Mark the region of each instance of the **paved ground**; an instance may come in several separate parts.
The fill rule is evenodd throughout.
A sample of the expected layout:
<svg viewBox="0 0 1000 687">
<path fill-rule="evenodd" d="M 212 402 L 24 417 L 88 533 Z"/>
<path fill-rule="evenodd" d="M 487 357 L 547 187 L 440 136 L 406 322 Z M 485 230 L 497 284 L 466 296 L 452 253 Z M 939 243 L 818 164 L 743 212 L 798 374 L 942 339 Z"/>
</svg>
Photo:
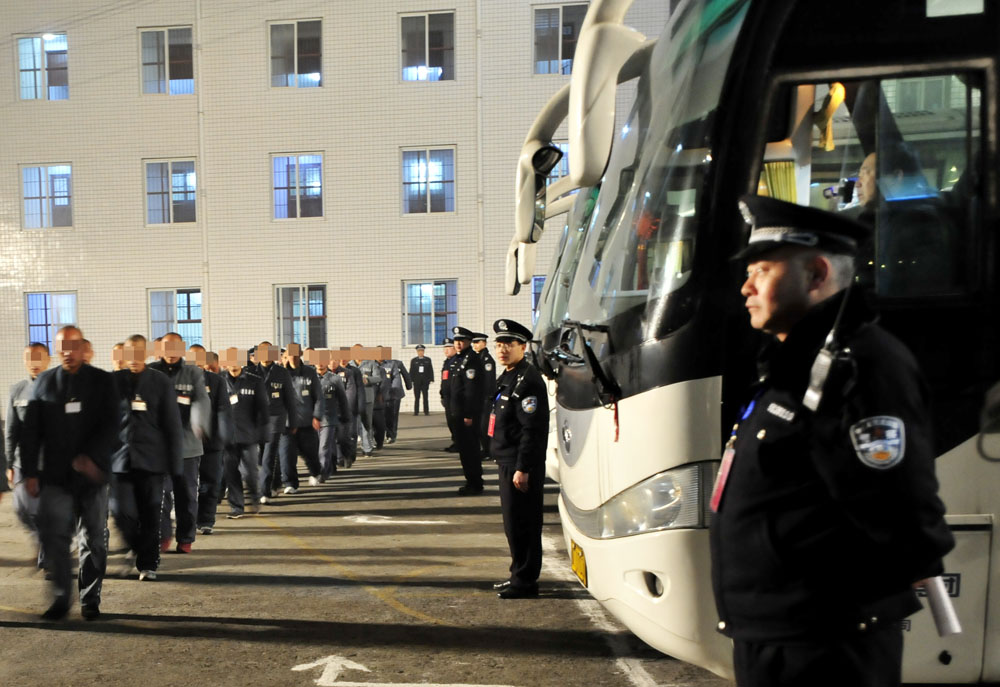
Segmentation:
<svg viewBox="0 0 1000 687">
<path fill-rule="evenodd" d="M 571 577 L 558 521 L 554 484 L 546 495 L 545 539 L 549 554 L 539 600 L 499 601 L 488 587 L 506 576 L 508 560 L 500 516 L 495 467 L 488 463 L 486 496 L 459 498 L 453 494 L 462 481 L 457 456 L 438 451 L 445 445 L 442 415 L 420 418 L 405 413 L 399 442 L 337 474 L 330 483 L 278 499 L 260 515 L 227 522 L 222 507 L 216 534 L 199 537 L 192 555 L 166 554 L 156 583 L 115 577 L 124 557 L 111 556 L 100 621 L 83 622 L 75 607 L 67 621 L 53 624 L 40 621 L 37 614 L 47 606 L 46 584 L 28 563 L 33 555 L 5 497 L 0 510 L 0 685 L 21 686 L 290 685 L 496 685 L 529 686 L 606 685 L 721 687 L 730 683 L 655 652 L 609 619 L 600 629 L 589 616 L 601 609 Z"/>
</svg>

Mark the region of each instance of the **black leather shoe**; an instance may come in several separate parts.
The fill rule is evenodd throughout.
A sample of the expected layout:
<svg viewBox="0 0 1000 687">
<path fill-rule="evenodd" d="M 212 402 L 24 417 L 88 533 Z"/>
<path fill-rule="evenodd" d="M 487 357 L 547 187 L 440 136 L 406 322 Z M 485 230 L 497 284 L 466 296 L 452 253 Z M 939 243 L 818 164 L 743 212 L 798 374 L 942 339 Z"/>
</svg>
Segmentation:
<svg viewBox="0 0 1000 687">
<path fill-rule="evenodd" d="M 81 616 L 86 620 L 94 620 L 100 617 L 101 613 L 97 605 L 84 605 L 81 609 Z"/>
<path fill-rule="evenodd" d="M 468 486 L 464 486 L 459 488 L 457 493 L 461 496 L 474 495 L 481 495 L 484 491 L 484 487 L 479 487 L 477 488 Z"/>
<path fill-rule="evenodd" d="M 510 586 L 498 593 L 498 598 L 504 599 L 538 598 L 539 590 L 537 584 L 530 587 L 520 587 Z"/>
<path fill-rule="evenodd" d="M 511 584 L 510 580 L 505 580 L 505 581 L 493 584 L 493 590 L 500 591 L 509 588 Z"/>
<path fill-rule="evenodd" d="M 458 448 L 454 445 L 449 446 L 444 449 L 445 452 L 454 453 L 458 452 Z"/>
<path fill-rule="evenodd" d="M 69 609 L 69 605 L 67 601 L 58 598 L 40 617 L 44 620 L 54 621 L 63 619 L 67 614 Z"/>
</svg>

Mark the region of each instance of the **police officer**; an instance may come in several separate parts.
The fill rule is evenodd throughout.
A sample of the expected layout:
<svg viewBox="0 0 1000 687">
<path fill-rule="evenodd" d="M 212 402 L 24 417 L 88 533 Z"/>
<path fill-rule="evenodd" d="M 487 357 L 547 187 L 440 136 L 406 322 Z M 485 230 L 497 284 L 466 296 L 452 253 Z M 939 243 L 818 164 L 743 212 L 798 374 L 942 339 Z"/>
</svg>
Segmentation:
<svg viewBox="0 0 1000 687">
<path fill-rule="evenodd" d="M 265 341 L 255 346 L 256 365 L 248 365 L 247 371 L 257 374 L 263 380 L 268 394 L 270 419 L 267 437 L 262 450 L 259 477 L 260 504 L 266 504 L 273 497 L 277 487 L 275 483 L 280 439 L 287 426 L 292 428 L 290 432 L 294 433 L 299 421 L 299 410 L 297 396 L 288 371 L 282 366 L 276 364 L 280 351 L 269 342 Z"/>
<path fill-rule="evenodd" d="M 176 516 L 176 529 L 177 553 L 190 553 L 196 534 L 198 499 L 198 476 L 203 448 L 202 439 L 211 432 L 211 405 L 205 389 L 204 372 L 199 367 L 186 364 L 185 357 L 186 348 L 183 338 L 176 332 L 169 332 L 162 337 L 158 360 L 149 364 L 150 368 L 166 374 L 173 384 L 184 431 L 183 456 L 185 460 L 183 473 L 170 475 L 166 487 L 163 503 L 163 515 L 161 529 L 161 551 L 169 550 L 171 535 L 170 511 L 173 505 Z"/>
<path fill-rule="evenodd" d="M 487 422 L 487 434 L 491 438 L 490 455 L 497 462 L 503 522 L 511 556 L 510 575 L 508 579 L 495 585 L 499 597 L 505 599 L 537 597 L 542 558 L 543 490 L 549 417 L 546 386 L 539 372 L 524 356 L 532 332 L 513 320 L 497 320 L 493 326 L 498 359 L 504 370 L 497 382 L 490 415 Z"/>
<path fill-rule="evenodd" d="M 715 514 L 711 527 L 712 575 L 721 632 L 733 638 L 735 669 L 738 685 L 899 685 L 902 648 L 901 620 L 921 608 L 912 585 L 942 572 L 942 558 L 954 545 L 937 492 L 926 388 L 911 352 L 881 327 L 852 288 L 855 256 L 869 229 L 835 214 L 763 197 L 745 196 L 740 207 L 752 227 L 748 246 L 736 256 L 747 262 L 747 277 L 741 289 L 752 327 L 772 335 L 759 360 L 760 377 L 729 439 L 711 501 Z M 833 361 L 826 376 L 813 366 L 818 359 Z"/>
<path fill-rule="evenodd" d="M 455 361 L 456 353 L 453 339 L 445 338 L 443 343 L 444 347 L 444 360 L 442 364 L 441 379 L 439 390 L 442 405 L 444 410 L 451 443 L 444 451 L 448 452 L 458 452 L 457 436 L 451 409 L 451 383 L 452 367 Z"/>
<path fill-rule="evenodd" d="M 404 391 L 412 388 L 412 383 L 409 373 L 401 361 L 394 359 L 388 359 L 381 362 L 385 376 L 389 381 L 390 389 L 385 409 L 386 423 L 387 443 L 393 443 L 397 440 L 398 430 L 398 418 L 402 399 L 406 396 Z"/>
<path fill-rule="evenodd" d="M 429 384 L 434 381 L 433 364 L 425 355 L 425 348 L 424 344 L 417 344 L 416 349 L 417 355 L 411 360 L 409 372 L 413 386 L 415 400 L 414 415 L 418 415 L 421 397 L 423 398 L 424 414 L 429 416 L 428 397 Z"/>
<path fill-rule="evenodd" d="M 224 454 L 224 473 L 230 510 L 226 518 L 235 519 L 242 518 L 246 510 L 256 514 L 260 509 L 259 503 L 263 502 L 258 464 L 259 456 L 259 444 L 271 439 L 270 426 L 271 422 L 269 394 L 263 379 L 244 367 L 248 356 L 237 348 L 230 348 L 223 351 L 219 362 L 225 369 L 223 376 L 227 386 L 227 398 L 232 409 L 234 432 Z M 244 505 L 244 476 L 250 496 L 249 506 Z"/>
<path fill-rule="evenodd" d="M 210 428 L 202 440 L 203 454 L 199 464 L 198 496 L 196 524 L 198 532 L 205 535 L 213 534 L 216 518 L 216 513 L 223 480 L 224 461 L 223 456 L 225 446 L 230 442 L 232 430 L 232 415 L 228 392 L 224 379 L 216 372 L 219 368 L 217 355 L 198 344 L 189 346 L 187 358 L 189 363 L 201 368 L 205 378 L 205 390 L 208 396 L 210 408 Z"/>
<path fill-rule="evenodd" d="M 484 460 L 488 460 L 490 456 L 490 438 L 487 433 L 489 416 L 492 410 L 493 400 L 496 394 L 496 377 L 497 373 L 495 361 L 488 349 L 487 344 L 488 335 L 484 333 L 474 333 L 472 339 L 472 348 L 482 361 L 484 373 L 484 404 L 480 418 L 480 430 L 479 434 Z"/>
<path fill-rule="evenodd" d="M 50 361 L 48 348 L 43 344 L 35 342 L 24 348 L 23 359 L 28 377 L 15 383 L 10 387 L 5 428 L 5 441 L 7 458 L 9 465 L 0 476 L 0 480 L 9 480 L 13 486 L 14 509 L 19 519 L 28 531 L 37 549 L 37 565 L 40 570 L 44 565 L 44 550 L 41 545 L 37 522 L 38 508 L 38 498 L 30 495 L 25 488 L 20 461 L 20 441 L 23 425 L 34 383 L 40 373 L 48 369 Z"/>
<path fill-rule="evenodd" d="M 56 333 L 56 346 L 60 359 L 60 367 L 42 372 L 36 379 L 25 417 L 21 441 L 21 461 L 26 489 L 31 496 L 40 496 L 38 520 L 47 567 L 53 581 L 54 601 L 42 617 L 48 620 L 59 620 L 68 613 L 71 593 L 70 544 L 76 535 L 80 550 L 78 583 L 83 617 L 90 620 L 100 617 L 101 588 L 107 561 L 107 523 L 108 501 L 107 475 L 110 471 L 110 454 L 117 428 L 118 396 L 111 374 L 83 363 L 82 333 L 76 326 L 64 326 Z"/>
<path fill-rule="evenodd" d="M 464 327 L 455 326 L 452 331 L 456 353 L 449 375 L 450 397 L 449 401 L 458 450 L 466 482 L 458 491 L 458 495 L 477 495 L 483 493 L 483 483 L 479 434 L 479 424 L 481 411 L 484 402 L 483 387 L 484 372 L 480 358 L 471 348 L 472 332 Z"/>
<path fill-rule="evenodd" d="M 138 569 L 140 581 L 155 580 L 160 560 L 159 537 L 165 476 L 183 475 L 185 464 L 183 456 L 184 437 L 179 406 L 173 385 L 166 375 L 146 364 L 146 338 L 137 334 L 125 340 L 123 356 L 127 369 L 113 372 L 120 399 L 119 444 L 112 458 L 114 503 L 112 515 L 130 551 L 126 571 L 130 573 L 133 565 Z"/>
</svg>

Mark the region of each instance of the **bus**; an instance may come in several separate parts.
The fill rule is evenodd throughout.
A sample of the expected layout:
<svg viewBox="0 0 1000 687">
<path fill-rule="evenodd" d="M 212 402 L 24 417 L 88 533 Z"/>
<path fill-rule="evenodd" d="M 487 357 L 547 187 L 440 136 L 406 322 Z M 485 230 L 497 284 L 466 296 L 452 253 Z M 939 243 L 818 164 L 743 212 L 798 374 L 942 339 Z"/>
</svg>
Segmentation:
<svg viewBox="0 0 1000 687">
<path fill-rule="evenodd" d="M 619 25 L 629 0 L 594 0 L 581 33 L 569 89 L 570 186 L 578 187 L 545 287 L 536 331 L 538 364 L 554 381 L 560 516 L 572 568 L 589 592 L 641 639 L 667 654 L 731 677 L 731 643 L 719 633 L 710 580 L 708 500 L 722 445 L 752 379 L 759 334 L 750 329 L 739 291 L 743 267 L 728 260 L 747 239 L 736 199 L 753 192 L 856 217 L 874 227 L 873 250 L 860 261 L 857 281 L 879 308 L 882 325 L 906 343 L 920 363 L 932 393 L 938 476 L 957 546 L 945 559 L 945 582 L 964 630 L 959 636 L 938 637 L 929 613 L 918 613 L 905 623 L 904 681 L 966 683 L 1000 681 L 1000 596 L 989 587 L 1000 549 L 992 527 L 1000 509 L 996 468 L 977 454 L 978 423 L 985 392 L 1000 379 L 1000 300 L 997 287 L 998 169 L 1000 3 L 977 0 L 844 0 L 838 3 L 744 0 L 679 0 L 655 43 L 640 41 Z M 604 122 L 615 69 L 635 71 L 638 95 L 620 131 L 587 131 L 594 122 Z M 516 266 L 542 232 L 526 230 L 522 221 L 508 256 L 521 283 L 533 270 Z M 543 224 L 548 194 L 537 186 L 536 214 Z M 858 575 L 878 574 L 859 563 Z"/>
</svg>

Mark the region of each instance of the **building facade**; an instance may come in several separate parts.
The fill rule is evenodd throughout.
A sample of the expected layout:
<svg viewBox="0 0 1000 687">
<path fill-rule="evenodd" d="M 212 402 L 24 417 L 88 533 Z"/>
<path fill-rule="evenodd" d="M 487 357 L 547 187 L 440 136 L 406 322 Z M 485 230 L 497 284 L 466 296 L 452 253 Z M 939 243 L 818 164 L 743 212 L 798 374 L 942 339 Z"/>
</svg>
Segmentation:
<svg viewBox="0 0 1000 687">
<path fill-rule="evenodd" d="M 95 365 L 108 366 L 111 346 L 134 332 L 154 337 L 173 329 L 211 349 L 250 346 L 262 340 L 318 347 L 385 345 L 406 362 L 419 342 L 439 364 L 441 341 L 452 324 L 485 331 L 498 316 L 532 321 L 532 289 L 510 298 L 503 291 L 504 259 L 513 229 L 515 169 L 524 135 L 543 103 L 569 79 L 575 40 L 587 4 L 492 0 L 336 3 L 193 0 L 115 4 L 62 0 L 40 3 L 17 0 L 0 5 L 0 110 L 0 347 L 0 383 L 4 388 L 22 375 L 20 349 L 30 341 L 51 342 L 58 325 L 77 323 L 95 346 Z M 626 23 L 654 38 L 667 19 L 666 1 L 635 0 Z M 550 230 L 539 250 L 538 274 L 547 267 L 559 232 Z"/>
</svg>

